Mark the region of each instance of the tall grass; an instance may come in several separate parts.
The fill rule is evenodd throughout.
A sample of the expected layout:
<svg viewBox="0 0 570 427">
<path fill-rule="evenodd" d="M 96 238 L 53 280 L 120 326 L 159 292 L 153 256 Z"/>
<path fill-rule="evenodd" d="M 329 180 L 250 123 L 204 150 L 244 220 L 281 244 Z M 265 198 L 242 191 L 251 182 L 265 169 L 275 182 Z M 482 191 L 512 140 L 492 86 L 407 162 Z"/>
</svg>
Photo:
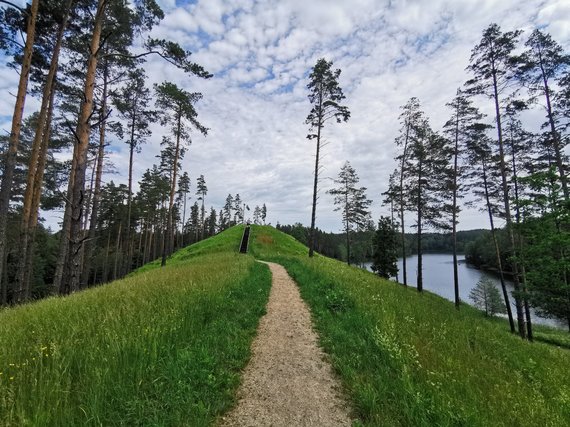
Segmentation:
<svg viewBox="0 0 570 427">
<path fill-rule="evenodd" d="M 255 227 L 252 234 L 252 252 L 260 258 L 281 263 L 300 286 L 302 296 L 309 304 L 324 349 L 328 354 L 352 401 L 358 418 L 363 425 L 438 426 L 565 426 L 570 425 L 570 351 L 546 344 L 526 342 L 511 334 L 503 319 L 486 320 L 480 312 L 466 305 L 458 312 L 449 301 L 428 292 L 420 294 L 415 290 L 381 279 L 369 272 L 320 256 L 309 259 L 305 248 L 290 237 L 267 227 Z"/>
<path fill-rule="evenodd" d="M 232 230 L 177 253 L 165 268 L 147 267 L 125 279 L 63 298 L 54 298 L 0 311 L 0 425 L 207 425 L 232 405 L 241 370 L 249 358 L 251 342 L 260 317 L 264 312 L 270 286 L 270 274 L 266 267 L 255 262 L 252 257 L 236 254 L 240 229 Z"/>
</svg>

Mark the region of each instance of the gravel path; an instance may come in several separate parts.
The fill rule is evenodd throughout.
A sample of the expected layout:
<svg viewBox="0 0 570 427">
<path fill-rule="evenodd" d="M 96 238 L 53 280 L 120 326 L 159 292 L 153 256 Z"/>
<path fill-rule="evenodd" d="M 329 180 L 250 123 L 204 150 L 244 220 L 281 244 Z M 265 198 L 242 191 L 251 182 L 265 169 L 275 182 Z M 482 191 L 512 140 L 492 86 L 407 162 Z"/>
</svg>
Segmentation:
<svg viewBox="0 0 570 427">
<path fill-rule="evenodd" d="M 347 426 L 351 424 L 348 406 L 341 396 L 340 386 L 334 376 L 331 368 L 318 345 L 318 338 L 312 327 L 310 313 L 306 305 L 301 298 L 298 288 L 282 266 L 272 263 L 267 263 L 272 273 L 272 287 L 269 298 L 266 315 L 261 319 L 257 335 L 252 346 L 252 357 L 243 374 L 242 383 L 238 391 L 238 402 L 235 408 L 221 420 L 221 426 Z"/>
</svg>

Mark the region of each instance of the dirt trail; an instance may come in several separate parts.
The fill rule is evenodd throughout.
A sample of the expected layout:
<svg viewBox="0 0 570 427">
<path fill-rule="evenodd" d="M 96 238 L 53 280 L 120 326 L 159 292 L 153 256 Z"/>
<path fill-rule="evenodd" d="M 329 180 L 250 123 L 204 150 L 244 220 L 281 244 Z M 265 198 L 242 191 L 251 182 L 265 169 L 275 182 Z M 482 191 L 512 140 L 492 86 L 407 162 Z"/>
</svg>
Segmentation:
<svg viewBox="0 0 570 427">
<path fill-rule="evenodd" d="M 222 426 L 346 426 L 351 424 L 348 406 L 340 395 L 340 386 L 334 377 L 332 370 L 317 343 L 317 336 L 312 327 L 309 310 L 301 298 L 298 288 L 282 266 L 272 263 L 268 263 L 272 273 L 272 287 L 269 298 L 266 315 L 261 319 L 257 335 L 252 346 L 252 357 L 244 372 L 242 383 L 238 391 L 238 402 L 235 408 L 220 421 Z"/>
</svg>

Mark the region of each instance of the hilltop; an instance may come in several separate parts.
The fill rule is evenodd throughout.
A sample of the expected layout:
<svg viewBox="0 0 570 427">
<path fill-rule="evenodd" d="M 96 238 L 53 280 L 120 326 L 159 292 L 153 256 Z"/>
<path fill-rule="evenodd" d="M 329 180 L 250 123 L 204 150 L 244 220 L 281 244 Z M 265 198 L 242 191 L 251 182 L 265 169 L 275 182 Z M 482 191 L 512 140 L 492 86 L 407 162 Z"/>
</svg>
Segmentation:
<svg viewBox="0 0 570 427">
<path fill-rule="evenodd" d="M 464 304 L 458 312 L 449 301 L 427 292 L 421 293 L 320 255 L 309 260 L 306 247 L 290 236 L 266 226 L 252 226 L 249 254 L 240 256 L 237 251 L 243 227 L 238 226 L 174 253 L 164 269 L 157 262 L 148 264 L 124 279 L 65 297 L 54 298 L 0 311 L 0 410 L 3 425 L 24 424 L 40 425 L 77 424 L 209 425 L 233 406 L 241 372 L 250 357 L 249 349 L 260 317 L 264 314 L 271 281 L 268 269 L 254 259 L 281 263 L 298 284 L 303 299 L 308 303 L 322 345 L 341 381 L 356 417 L 364 425 L 569 425 L 570 414 L 568 367 L 570 362 L 569 350 L 542 343 L 530 343 L 510 334 L 503 320 L 485 318 L 476 310 Z"/>
</svg>

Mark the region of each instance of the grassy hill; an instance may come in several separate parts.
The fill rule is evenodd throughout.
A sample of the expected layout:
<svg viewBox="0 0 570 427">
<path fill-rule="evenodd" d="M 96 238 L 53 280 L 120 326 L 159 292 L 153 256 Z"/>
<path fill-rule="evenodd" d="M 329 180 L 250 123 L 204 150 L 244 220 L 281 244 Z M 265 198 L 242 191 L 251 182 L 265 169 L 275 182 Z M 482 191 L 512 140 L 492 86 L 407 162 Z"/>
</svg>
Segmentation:
<svg viewBox="0 0 570 427">
<path fill-rule="evenodd" d="M 503 320 L 486 320 L 478 311 L 464 305 L 459 313 L 449 301 L 429 293 L 420 294 L 367 272 L 324 257 L 306 258 L 307 249 L 293 238 L 270 227 L 253 226 L 249 255 L 236 254 L 243 228 L 238 226 L 174 254 L 165 269 L 153 262 L 120 281 L 63 298 L 55 298 L 0 311 L 0 425 L 209 425 L 232 405 L 241 370 L 249 358 L 249 347 L 269 294 L 270 276 L 266 266 L 254 262 L 255 258 L 280 262 L 300 286 L 302 296 L 309 304 L 322 342 L 353 404 L 359 425 L 461 425 L 570 426 L 570 351 L 546 344 L 524 342 L 509 333 Z"/>
<path fill-rule="evenodd" d="M 415 290 L 379 278 L 368 272 L 325 257 L 306 258 L 307 249 L 292 238 L 267 227 L 256 227 L 253 231 L 252 253 L 258 258 L 281 263 L 300 286 L 302 296 L 309 304 L 323 345 L 352 400 L 358 418 L 363 425 L 437 426 L 457 425 L 476 426 L 570 426 L 570 351 L 546 344 L 525 342 L 510 333 L 504 320 L 484 318 L 480 312 L 464 304 L 458 313 L 451 302 L 428 292 L 420 294 Z M 567 333 L 549 331 L 553 336 Z"/>
<path fill-rule="evenodd" d="M 251 342 L 260 317 L 264 312 L 271 280 L 269 271 L 251 257 L 235 253 L 243 230 L 237 227 L 217 236 L 177 252 L 165 268 L 155 268 L 160 264 L 150 264 L 125 279 L 62 298 L 54 298 L 0 311 L 0 425 L 68 426 L 91 425 L 208 425 L 233 403 L 240 372 L 249 358 Z"/>
</svg>

